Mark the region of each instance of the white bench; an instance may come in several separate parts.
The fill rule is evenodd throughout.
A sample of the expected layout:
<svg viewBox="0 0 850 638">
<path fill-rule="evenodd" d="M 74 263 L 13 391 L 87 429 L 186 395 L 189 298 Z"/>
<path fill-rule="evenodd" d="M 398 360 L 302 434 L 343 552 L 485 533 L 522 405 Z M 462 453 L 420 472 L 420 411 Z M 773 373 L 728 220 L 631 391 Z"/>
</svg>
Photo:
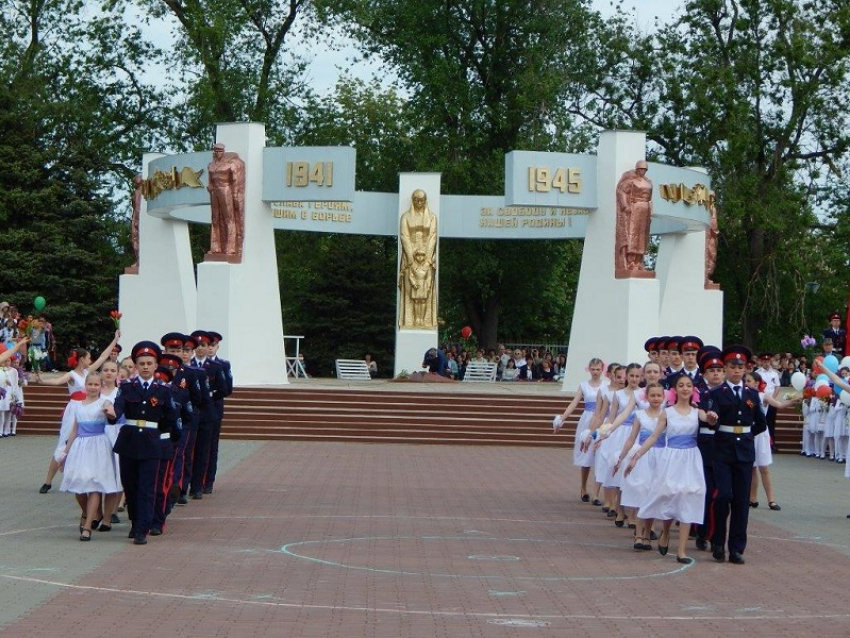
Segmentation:
<svg viewBox="0 0 850 638">
<path fill-rule="evenodd" d="M 476 362 L 470 361 L 467 365 L 463 380 L 465 382 L 473 382 L 488 383 L 495 382 L 498 364 L 494 362 Z"/>
<path fill-rule="evenodd" d="M 369 372 L 368 364 L 363 360 L 335 359 L 336 375 L 338 379 L 349 380 L 371 380 L 371 376 Z"/>
</svg>

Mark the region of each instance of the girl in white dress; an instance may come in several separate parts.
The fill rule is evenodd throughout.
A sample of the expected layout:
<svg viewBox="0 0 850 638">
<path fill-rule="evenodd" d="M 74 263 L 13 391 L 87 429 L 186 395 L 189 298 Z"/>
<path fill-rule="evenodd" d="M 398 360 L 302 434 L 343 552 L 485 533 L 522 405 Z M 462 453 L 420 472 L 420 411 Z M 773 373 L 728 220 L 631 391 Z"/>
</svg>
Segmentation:
<svg viewBox="0 0 850 638">
<path fill-rule="evenodd" d="M 45 494 L 51 489 L 53 479 L 59 468 L 59 464 L 56 458 L 65 447 L 72 424 L 71 409 L 75 401 L 79 401 L 85 398 L 85 379 L 89 369 L 96 370 L 108 359 L 113 347 L 117 344 L 120 337 L 120 331 L 116 330 L 113 340 L 103 351 L 99 358 L 93 364 L 90 352 L 84 349 L 74 349 L 68 360 L 68 366 L 73 369 L 55 378 L 47 379 L 43 378 L 40 384 L 56 386 L 67 385 L 70 396 L 70 400 L 63 413 L 58 441 L 50 460 L 45 481 L 38 492 Z"/>
<path fill-rule="evenodd" d="M 600 455 L 597 443 L 602 435 L 607 431 L 616 415 L 612 410 L 615 392 L 625 386 L 625 368 L 617 363 L 609 364 L 607 373 L 608 383 L 602 386 L 597 401 L 597 407 L 588 430 L 589 434 L 585 434 L 582 444 L 582 451 L 594 449 L 594 474 L 597 485 L 601 487 L 605 480 L 607 467 Z M 604 504 L 601 510 L 610 517 L 616 517 L 616 505 L 613 490 L 604 490 L 603 496 Z"/>
<path fill-rule="evenodd" d="M 642 378 L 642 366 L 633 362 L 625 368 L 627 386 L 616 391 L 613 399 L 611 412 L 616 416 L 608 429 L 599 436 L 596 444 L 597 450 L 596 466 L 602 466 L 603 487 L 606 491 L 606 497 L 616 506 L 615 526 L 622 527 L 625 523 L 625 513 L 620 505 L 620 488 L 623 474 L 614 470 L 620 451 L 628 436 L 633 422 L 636 405 L 635 395 L 640 389 L 639 385 Z"/>
<path fill-rule="evenodd" d="M 657 456 L 666 445 L 666 436 L 660 435 L 653 447 L 648 450 L 646 460 L 624 478 L 621 488 L 621 505 L 625 508 L 630 519 L 636 521 L 636 528 L 633 549 L 638 550 L 651 550 L 652 520 L 645 520 L 638 516 L 639 508 L 647 499 L 655 480 Z M 636 412 L 633 426 L 630 434 L 621 451 L 614 471 L 618 471 L 624 459 L 633 457 L 643 444 L 655 430 L 665 402 L 665 390 L 658 382 L 649 383 L 642 391 L 648 404 Z"/>
<path fill-rule="evenodd" d="M 10 365 L 11 361 L 7 360 L 0 364 L 0 437 L 7 437 L 11 432 L 11 409 L 13 401 L 15 398 L 15 387 L 17 384 L 17 371 Z"/>
<path fill-rule="evenodd" d="M 700 419 L 705 420 L 705 413 L 692 405 L 693 391 L 693 381 L 685 374 L 677 378 L 675 387 L 677 400 L 674 406 L 666 408 L 659 416 L 656 428 L 631 459 L 626 469 L 626 475 L 630 475 L 638 462 L 654 445 L 662 433 L 666 433 L 666 447 L 656 455 L 655 481 L 649 495 L 639 509 L 638 516 L 644 519 L 658 519 L 663 521 L 663 530 L 658 541 L 659 553 L 666 555 L 669 545 L 670 528 L 674 520 L 680 521 L 677 561 L 686 565 L 694 561 L 685 554 L 691 523 L 702 523 L 706 489 L 701 455 L 697 445 L 697 437 Z"/>
<path fill-rule="evenodd" d="M 766 430 L 754 437 L 755 459 L 750 494 L 750 507 L 758 507 L 757 495 L 760 474 L 768 502 L 769 509 L 777 511 L 782 510 L 774 496 L 769 468 L 772 463 L 772 453 L 770 447 L 770 433 Z M 778 409 L 786 408 L 798 403 L 799 399 L 784 401 L 778 400 L 772 396 L 763 392 L 764 385 L 758 372 L 745 372 L 743 379 L 746 386 L 757 391 L 762 402 L 763 411 L 766 412 L 768 407 L 772 406 Z"/>
<path fill-rule="evenodd" d="M 101 499 L 101 493 L 111 495 L 113 499 L 119 490 L 118 469 L 110 441 L 105 431 L 107 422 L 105 410 L 109 403 L 101 397 L 102 382 L 98 372 L 87 375 L 85 386 L 86 397 L 81 401 L 75 401 L 71 408 L 72 427 L 67 442 L 59 456 L 65 474 L 59 491 L 74 493 L 83 512 L 80 524 L 80 541 L 91 540 L 91 532 L 97 520 Z"/>
<path fill-rule="evenodd" d="M 597 401 L 602 385 L 603 362 L 598 358 L 594 358 L 589 361 L 588 369 L 590 379 L 581 383 L 573 398 L 561 416 L 561 421 L 555 426 L 553 434 L 557 432 L 577 407 L 580 400 L 584 400 L 584 408 L 576 428 L 573 453 L 573 464 L 581 468 L 580 498 L 582 502 L 589 502 L 590 498 L 586 488 L 591 469 L 594 463 L 594 453 L 592 447 L 583 451 L 581 443 L 584 434 L 588 429 L 592 420 L 597 407 Z M 598 495 L 598 487 L 595 495 Z"/>
<path fill-rule="evenodd" d="M 101 368 L 102 387 L 100 396 L 114 405 L 118 393 L 118 384 L 119 368 L 116 361 L 108 360 Z M 119 473 L 119 491 L 114 498 L 107 494 L 103 499 L 103 505 L 104 509 L 99 531 L 111 531 L 111 525 L 121 523 L 116 511 L 122 511 L 123 493 Z M 125 421 L 122 415 L 115 424 L 106 423 L 105 430 L 113 448 L 121 426 Z M 114 454 L 116 466 L 120 471 L 118 455 Z"/>
</svg>

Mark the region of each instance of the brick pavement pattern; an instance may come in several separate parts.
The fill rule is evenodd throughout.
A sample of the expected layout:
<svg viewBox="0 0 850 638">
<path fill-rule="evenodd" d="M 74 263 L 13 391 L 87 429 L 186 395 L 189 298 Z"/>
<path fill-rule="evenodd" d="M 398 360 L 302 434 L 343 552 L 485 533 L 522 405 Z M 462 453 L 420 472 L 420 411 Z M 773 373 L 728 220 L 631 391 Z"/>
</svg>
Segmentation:
<svg viewBox="0 0 850 638">
<path fill-rule="evenodd" d="M 14 469 L 14 486 L 0 497 L 0 505 L 14 515 L 0 524 L 3 557 L 0 572 L 0 597 L 6 609 L 0 637 L 87 637 L 114 634 L 126 638 L 158 636 L 203 637 L 322 637 L 339 638 L 571 636 L 640 637 L 687 636 L 849 636 L 850 524 L 836 505 L 847 492 L 837 469 L 796 458 L 779 458 L 774 473 L 784 512 L 753 511 L 746 566 L 721 564 L 689 545 L 697 563 L 684 567 L 675 561 L 675 532 L 669 555 L 633 552 L 628 528 L 616 528 L 596 507 L 578 501 L 578 475 L 568 451 L 531 448 L 323 443 L 228 443 L 224 449 L 228 464 L 213 494 L 176 510 L 164 535 L 139 548 L 126 538 L 126 523 L 83 544 L 77 540 L 75 504 L 69 494 L 36 494 L 53 440 L 22 437 L 0 444 L 0 455 Z M 819 486 L 799 483 L 820 470 L 834 500 L 827 506 L 809 503 Z"/>
</svg>

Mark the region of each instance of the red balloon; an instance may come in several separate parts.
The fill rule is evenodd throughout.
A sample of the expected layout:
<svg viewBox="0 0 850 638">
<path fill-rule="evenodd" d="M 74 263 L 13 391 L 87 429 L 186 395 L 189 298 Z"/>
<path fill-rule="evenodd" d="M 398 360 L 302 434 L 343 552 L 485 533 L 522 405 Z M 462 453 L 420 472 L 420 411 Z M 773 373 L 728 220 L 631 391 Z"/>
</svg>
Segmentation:
<svg viewBox="0 0 850 638">
<path fill-rule="evenodd" d="M 462 338 L 467 339 L 471 337 L 472 333 L 473 332 L 471 327 L 469 326 L 464 326 L 461 331 L 461 334 Z"/>
<path fill-rule="evenodd" d="M 817 397 L 824 399 L 829 398 L 832 394 L 832 390 L 830 386 L 826 385 L 824 386 L 818 387 L 815 391 Z"/>
</svg>

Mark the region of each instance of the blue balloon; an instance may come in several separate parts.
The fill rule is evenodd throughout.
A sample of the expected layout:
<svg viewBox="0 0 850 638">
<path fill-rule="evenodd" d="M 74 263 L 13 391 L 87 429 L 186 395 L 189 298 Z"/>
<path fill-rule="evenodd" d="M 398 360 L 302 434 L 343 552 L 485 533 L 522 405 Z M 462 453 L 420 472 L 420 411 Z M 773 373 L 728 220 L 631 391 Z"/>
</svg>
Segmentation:
<svg viewBox="0 0 850 638">
<path fill-rule="evenodd" d="M 824 359 L 823 364 L 825 368 L 834 373 L 837 372 L 840 363 L 837 357 L 832 354 L 828 354 Z"/>
<path fill-rule="evenodd" d="M 829 377 L 825 374 L 820 374 L 815 378 L 815 383 L 822 381 L 829 383 L 830 381 Z"/>
</svg>

